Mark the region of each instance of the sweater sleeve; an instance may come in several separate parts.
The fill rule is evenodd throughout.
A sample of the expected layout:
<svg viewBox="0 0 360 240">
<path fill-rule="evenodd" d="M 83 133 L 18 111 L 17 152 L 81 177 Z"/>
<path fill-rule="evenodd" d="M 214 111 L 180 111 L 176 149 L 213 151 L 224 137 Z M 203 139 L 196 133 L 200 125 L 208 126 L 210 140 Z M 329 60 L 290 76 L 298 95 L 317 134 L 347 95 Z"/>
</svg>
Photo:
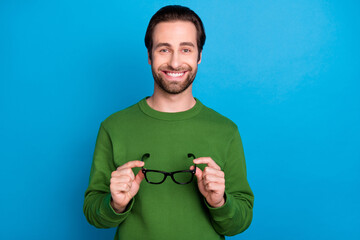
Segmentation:
<svg viewBox="0 0 360 240">
<path fill-rule="evenodd" d="M 110 188 L 110 181 L 111 173 L 116 170 L 116 167 L 113 160 L 113 151 L 111 139 L 103 125 L 101 125 L 99 131 L 96 143 L 93 159 L 90 175 L 89 185 L 85 193 L 85 197 L 83 209 L 88 222 L 98 228 L 105 228 L 116 227 L 124 221 L 131 211 L 135 199 L 132 199 L 124 213 L 119 214 L 114 211 L 110 204 L 111 199 Z"/>
<path fill-rule="evenodd" d="M 223 168 L 225 175 L 225 203 L 222 207 L 216 208 L 212 208 L 206 203 L 211 216 L 211 221 L 214 228 L 219 234 L 230 236 L 235 235 L 244 231 L 249 227 L 252 220 L 252 211 L 254 200 L 254 196 L 247 180 L 245 159 L 241 140 L 239 132 L 237 130 L 230 143 L 228 148 L 226 161 Z"/>
</svg>

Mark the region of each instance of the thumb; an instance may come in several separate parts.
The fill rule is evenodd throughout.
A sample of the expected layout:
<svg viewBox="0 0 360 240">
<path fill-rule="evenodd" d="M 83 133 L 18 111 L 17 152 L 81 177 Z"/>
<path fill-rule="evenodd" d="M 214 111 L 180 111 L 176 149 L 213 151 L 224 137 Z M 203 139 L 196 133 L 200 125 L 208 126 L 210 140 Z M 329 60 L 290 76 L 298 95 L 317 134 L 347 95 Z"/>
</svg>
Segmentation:
<svg viewBox="0 0 360 240">
<path fill-rule="evenodd" d="M 141 182 L 144 178 L 144 175 L 141 170 L 141 168 L 135 177 L 134 181 L 135 181 L 139 186 Z"/>
<path fill-rule="evenodd" d="M 196 166 L 196 170 L 195 175 L 199 183 L 202 179 L 203 173 L 201 169 L 197 167 Z"/>
<path fill-rule="evenodd" d="M 197 167 L 196 166 L 196 170 L 195 175 L 197 179 L 197 182 L 198 188 L 201 194 L 206 198 L 207 193 L 206 192 L 204 184 L 202 180 L 203 180 L 203 171 Z"/>
</svg>

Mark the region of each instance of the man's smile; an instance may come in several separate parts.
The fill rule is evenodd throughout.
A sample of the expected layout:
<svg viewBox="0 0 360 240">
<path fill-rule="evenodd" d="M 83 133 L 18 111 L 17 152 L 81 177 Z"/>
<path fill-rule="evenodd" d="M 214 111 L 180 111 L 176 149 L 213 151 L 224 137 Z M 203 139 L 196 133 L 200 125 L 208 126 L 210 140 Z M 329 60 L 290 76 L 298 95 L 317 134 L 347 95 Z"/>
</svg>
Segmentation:
<svg viewBox="0 0 360 240">
<path fill-rule="evenodd" d="M 172 78 L 181 78 L 187 71 L 178 72 L 172 71 L 162 71 L 164 74 Z"/>
</svg>

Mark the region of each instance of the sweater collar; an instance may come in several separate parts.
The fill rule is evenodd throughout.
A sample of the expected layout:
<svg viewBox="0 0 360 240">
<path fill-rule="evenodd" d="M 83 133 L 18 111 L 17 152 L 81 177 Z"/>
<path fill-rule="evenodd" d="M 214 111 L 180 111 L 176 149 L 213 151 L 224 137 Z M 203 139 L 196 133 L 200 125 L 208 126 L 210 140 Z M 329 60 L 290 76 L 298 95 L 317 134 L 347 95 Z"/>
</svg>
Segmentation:
<svg viewBox="0 0 360 240">
<path fill-rule="evenodd" d="M 179 112 L 169 113 L 171 112 L 162 112 L 155 110 L 148 105 L 146 99 L 149 97 L 144 97 L 138 104 L 143 113 L 144 113 L 149 116 L 157 119 L 164 120 L 172 121 L 188 119 L 193 117 L 200 113 L 204 106 L 197 98 L 195 98 L 196 102 L 196 104 L 190 109 L 185 111 Z"/>
</svg>

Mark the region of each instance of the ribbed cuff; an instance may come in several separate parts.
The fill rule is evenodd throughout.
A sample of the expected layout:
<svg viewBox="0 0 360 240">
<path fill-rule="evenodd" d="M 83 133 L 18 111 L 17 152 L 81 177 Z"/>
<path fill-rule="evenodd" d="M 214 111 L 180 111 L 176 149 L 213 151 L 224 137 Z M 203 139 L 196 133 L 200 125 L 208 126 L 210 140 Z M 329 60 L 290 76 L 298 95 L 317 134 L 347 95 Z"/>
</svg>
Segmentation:
<svg viewBox="0 0 360 240">
<path fill-rule="evenodd" d="M 211 215 L 215 221 L 220 221 L 231 218 L 234 216 L 235 212 L 234 206 L 232 202 L 233 202 L 231 195 L 229 195 L 226 193 L 224 194 L 225 198 L 225 203 L 223 206 L 216 208 L 211 207 L 207 202 L 204 198 L 204 200 L 207 207 L 208 208 Z"/>
<path fill-rule="evenodd" d="M 102 203 L 100 211 L 103 215 L 112 220 L 122 220 L 126 218 L 129 213 L 130 213 L 134 203 L 134 198 L 129 202 L 124 212 L 122 213 L 117 213 L 112 207 L 110 203 L 111 201 L 111 194 L 108 194 L 104 199 Z"/>
</svg>

